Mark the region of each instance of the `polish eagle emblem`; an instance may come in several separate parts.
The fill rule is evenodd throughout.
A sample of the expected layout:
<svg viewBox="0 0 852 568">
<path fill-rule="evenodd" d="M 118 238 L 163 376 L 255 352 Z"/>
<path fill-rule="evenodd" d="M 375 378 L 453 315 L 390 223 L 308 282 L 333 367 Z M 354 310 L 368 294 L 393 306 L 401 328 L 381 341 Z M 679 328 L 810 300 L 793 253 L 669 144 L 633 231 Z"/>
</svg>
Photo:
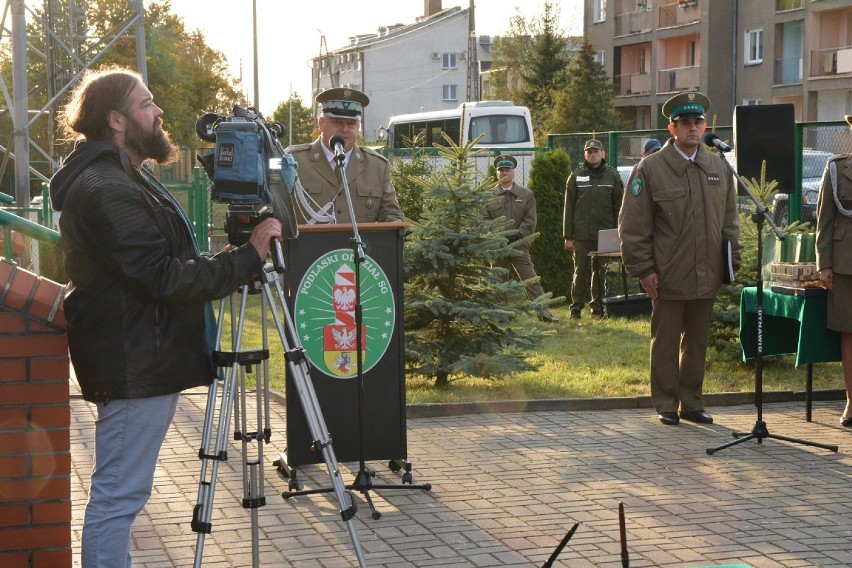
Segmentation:
<svg viewBox="0 0 852 568">
<path fill-rule="evenodd" d="M 355 300 L 355 290 L 351 287 L 346 289 L 338 289 L 334 291 L 334 300 L 337 305 L 339 305 L 341 310 L 346 311 L 350 310 L 354 306 Z"/>
<path fill-rule="evenodd" d="M 342 330 L 332 329 L 332 334 L 335 342 L 335 346 L 340 350 L 351 349 L 355 348 L 356 329 L 346 330 L 345 328 Z"/>
</svg>

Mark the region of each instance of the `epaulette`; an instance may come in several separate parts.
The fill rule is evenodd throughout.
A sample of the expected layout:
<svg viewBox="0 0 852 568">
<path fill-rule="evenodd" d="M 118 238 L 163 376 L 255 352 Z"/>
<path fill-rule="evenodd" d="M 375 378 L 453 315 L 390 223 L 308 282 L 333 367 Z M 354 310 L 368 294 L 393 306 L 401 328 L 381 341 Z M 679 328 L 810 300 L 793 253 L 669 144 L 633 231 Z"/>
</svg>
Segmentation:
<svg viewBox="0 0 852 568">
<path fill-rule="evenodd" d="M 835 154 L 831 156 L 830 156 L 828 160 L 829 162 L 834 161 L 840 160 L 844 160 L 851 156 L 849 155 L 851 154 Z"/>
<path fill-rule="evenodd" d="M 371 155 L 379 158 L 388 163 L 388 159 L 386 157 L 372 149 L 367 147 L 358 147 L 366 154 Z"/>
<path fill-rule="evenodd" d="M 287 148 L 288 151 L 292 153 L 295 152 L 300 152 L 305 151 L 311 148 L 312 143 L 305 143 L 293 145 Z"/>
</svg>

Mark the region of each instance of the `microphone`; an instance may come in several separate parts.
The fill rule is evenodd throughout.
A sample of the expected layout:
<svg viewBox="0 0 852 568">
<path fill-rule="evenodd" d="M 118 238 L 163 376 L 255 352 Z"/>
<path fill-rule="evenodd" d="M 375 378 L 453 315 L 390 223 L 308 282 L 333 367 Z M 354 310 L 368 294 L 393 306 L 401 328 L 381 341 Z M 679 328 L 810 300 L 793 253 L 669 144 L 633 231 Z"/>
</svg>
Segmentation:
<svg viewBox="0 0 852 568">
<path fill-rule="evenodd" d="M 718 137 L 715 133 L 709 132 L 704 134 L 703 140 L 706 145 L 715 147 L 721 152 L 728 152 L 732 150 L 732 148 Z"/>
<path fill-rule="evenodd" d="M 344 146 L 345 142 L 344 138 L 339 134 L 333 136 L 329 141 L 331 148 L 335 154 L 335 160 L 342 164 L 344 162 L 345 158 Z"/>
</svg>

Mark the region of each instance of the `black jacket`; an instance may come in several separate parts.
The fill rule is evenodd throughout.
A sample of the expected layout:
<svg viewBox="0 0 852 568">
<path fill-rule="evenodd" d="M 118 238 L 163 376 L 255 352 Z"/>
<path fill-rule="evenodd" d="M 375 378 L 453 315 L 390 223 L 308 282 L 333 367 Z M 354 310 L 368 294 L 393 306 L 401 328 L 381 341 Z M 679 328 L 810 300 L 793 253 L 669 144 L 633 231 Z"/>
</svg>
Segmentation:
<svg viewBox="0 0 852 568">
<path fill-rule="evenodd" d="M 213 323 L 208 301 L 228 295 L 261 269 L 261 260 L 253 246 L 248 243 L 232 251 L 208 257 L 199 255 L 187 219 L 165 190 L 149 172 L 134 168 L 125 152 L 103 142 L 87 142 L 79 145 L 51 180 L 50 193 L 54 209 L 61 212 L 59 224 L 66 269 L 70 282 L 64 304 L 71 358 L 85 400 L 96 401 L 159 396 L 210 383 L 215 374 L 209 346 Z"/>
</svg>

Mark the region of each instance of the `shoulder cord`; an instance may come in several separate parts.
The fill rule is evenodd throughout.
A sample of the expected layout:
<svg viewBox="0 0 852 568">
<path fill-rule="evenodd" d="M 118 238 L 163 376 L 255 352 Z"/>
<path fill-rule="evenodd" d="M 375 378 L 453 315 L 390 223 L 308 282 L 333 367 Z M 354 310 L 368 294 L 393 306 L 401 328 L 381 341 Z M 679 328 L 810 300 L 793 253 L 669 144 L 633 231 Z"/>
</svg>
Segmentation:
<svg viewBox="0 0 852 568">
<path fill-rule="evenodd" d="M 311 197 L 302 185 L 300 180 L 297 175 L 295 182 L 294 195 L 295 193 L 297 203 L 304 219 L 310 224 L 331 224 L 336 223 L 336 217 L 334 211 L 334 199 L 320 208 L 318 202 Z"/>
<path fill-rule="evenodd" d="M 832 194 L 838 211 L 843 215 L 847 217 L 852 217 L 852 210 L 845 209 L 842 205 L 838 195 L 838 188 L 836 166 L 836 161 L 830 161 L 829 169 L 832 187 Z"/>
</svg>

